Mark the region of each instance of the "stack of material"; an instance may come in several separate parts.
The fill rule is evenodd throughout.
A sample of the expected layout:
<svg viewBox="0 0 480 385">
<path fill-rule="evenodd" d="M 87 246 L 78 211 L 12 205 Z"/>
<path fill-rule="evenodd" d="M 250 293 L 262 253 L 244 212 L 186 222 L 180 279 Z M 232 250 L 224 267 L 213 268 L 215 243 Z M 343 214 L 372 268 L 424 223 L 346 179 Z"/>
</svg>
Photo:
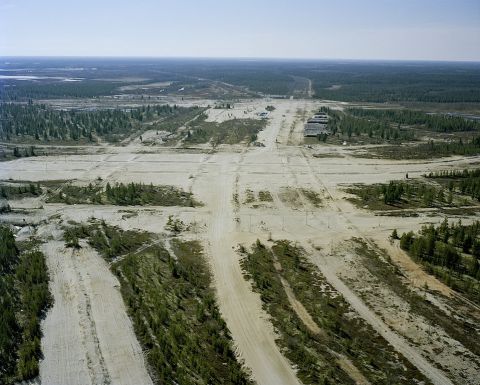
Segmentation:
<svg viewBox="0 0 480 385">
<path fill-rule="evenodd" d="M 324 113 L 318 113 L 308 120 L 304 127 L 304 136 L 307 137 L 316 136 L 324 134 L 328 135 L 332 133 L 330 131 L 328 128 L 328 116 Z"/>
</svg>

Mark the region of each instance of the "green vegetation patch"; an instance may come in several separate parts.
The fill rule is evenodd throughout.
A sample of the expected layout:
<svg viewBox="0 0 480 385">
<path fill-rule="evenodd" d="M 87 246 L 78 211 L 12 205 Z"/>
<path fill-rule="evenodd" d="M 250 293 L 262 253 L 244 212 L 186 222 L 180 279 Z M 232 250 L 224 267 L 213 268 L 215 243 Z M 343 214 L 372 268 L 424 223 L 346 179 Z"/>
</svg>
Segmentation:
<svg viewBox="0 0 480 385">
<path fill-rule="evenodd" d="M 426 380 L 407 360 L 395 352 L 388 343 L 365 322 L 358 317 L 352 316 L 352 310 L 346 301 L 332 288 L 314 265 L 307 261 L 302 250 L 287 241 L 277 241 L 271 249 L 257 241 L 251 252 L 246 254 L 242 264 L 246 277 L 251 279 L 254 290 L 260 294 L 264 307 L 271 317 L 272 322 L 279 334 L 277 342 L 289 360 L 298 367 L 297 374 L 304 384 L 350 384 L 355 382 L 339 365 L 337 359 L 340 355 L 350 360 L 369 382 L 379 384 L 409 384 Z M 281 279 L 288 282 L 297 300 L 301 302 L 321 330 L 321 334 L 314 334 L 301 320 L 291 306 Z"/>
<path fill-rule="evenodd" d="M 319 135 L 317 140 L 325 142 L 338 144 L 344 141 L 353 144 L 362 144 L 399 143 L 419 140 L 426 135 L 433 136 L 437 139 L 443 138 L 445 140 L 429 143 L 422 143 L 420 148 L 427 151 L 425 155 L 418 154 L 414 157 L 427 157 L 437 154 L 452 154 L 461 153 L 470 154 L 475 151 L 475 145 L 469 142 L 469 138 L 465 138 L 467 132 L 478 132 L 480 128 L 480 123 L 458 116 L 454 116 L 447 114 L 431 114 L 419 111 L 407 109 L 382 109 L 360 108 L 349 108 L 342 111 L 331 109 L 323 106 L 319 111 L 328 114 L 328 127 L 332 135 Z M 374 153 L 385 156 L 396 156 L 387 146 L 387 150 L 375 149 Z M 400 147 L 400 155 L 405 151 L 413 152 L 412 148 L 417 148 L 410 145 L 404 149 Z M 440 134 L 449 133 L 447 137 Z"/>
<path fill-rule="evenodd" d="M 447 185 L 435 184 L 428 184 L 422 181 L 410 180 L 405 181 L 391 181 L 388 183 L 369 185 L 356 185 L 347 189 L 347 192 L 357 197 L 348 199 L 359 207 L 369 206 L 367 207 L 372 210 L 394 210 L 418 208 L 427 208 L 432 207 L 442 208 L 447 206 L 452 207 L 457 207 L 467 205 L 478 205 L 478 199 L 473 200 L 467 194 L 471 190 L 464 188 L 456 188 L 454 184 Z M 476 197 L 475 193 L 471 195 Z"/>
<path fill-rule="evenodd" d="M 359 142 L 370 143 L 398 142 L 415 140 L 415 132 L 409 127 L 401 126 L 400 124 L 396 124 L 386 119 L 370 119 L 360 116 L 356 116 L 351 113 L 351 108 L 345 111 L 333 110 L 327 107 L 322 107 L 319 111 L 328 114 L 328 128 L 332 133 L 332 137 L 328 139 L 328 142 L 341 142 L 345 140 L 351 143 Z M 321 141 L 326 142 L 328 138 L 323 135 L 318 138 Z"/>
<path fill-rule="evenodd" d="M 0 225 L 0 383 L 5 384 L 12 384 L 37 377 L 39 373 L 39 361 L 42 355 L 40 342 L 42 335 L 40 327 L 40 323 L 45 313 L 52 303 L 52 299 L 48 287 L 49 277 L 44 255 L 32 244 L 22 245 L 22 251 L 18 246 L 10 229 Z"/>
<path fill-rule="evenodd" d="M 203 114 L 202 116 L 191 123 L 185 142 L 188 143 L 205 143 L 210 142 L 215 146 L 219 144 L 236 144 L 245 141 L 251 142 L 256 140 L 258 132 L 264 129 L 266 125 L 266 120 L 246 119 L 235 119 L 229 120 L 219 123 L 206 121 L 207 115 Z"/>
<path fill-rule="evenodd" d="M 56 143 L 63 142 L 96 142 L 99 137 L 108 141 L 116 142 L 134 133 L 147 128 L 160 129 L 172 131 L 179 127 L 198 113 L 198 108 L 187 108 L 165 105 L 144 106 L 130 109 L 102 109 L 86 111 L 82 110 L 58 110 L 39 104 L 30 103 L 26 104 L 0 103 L 0 139 L 10 142 L 25 142 L 38 143 L 52 142 Z"/>
<path fill-rule="evenodd" d="M 300 191 L 304 196 L 313 206 L 317 207 L 317 208 L 321 206 L 322 202 L 322 200 L 319 194 L 315 191 L 310 189 L 304 188 L 300 188 Z"/>
<path fill-rule="evenodd" d="M 106 260 L 110 261 L 122 255 L 135 251 L 151 239 L 148 233 L 129 230 L 123 230 L 117 227 L 107 225 L 103 220 L 99 223 L 94 223 L 87 225 L 70 226 L 65 228 L 64 235 L 64 239 L 67 247 L 80 248 L 79 240 L 83 238 L 87 238 L 90 245 L 98 251 Z"/>
<path fill-rule="evenodd" d="M 263 191 L 259 191 L 258 196 L 260 201 L 265 202 L 273 202 L 273 197 L 269 191 L 267 190 L 261 190 Z"/>
<path fill-rule="evenodd" d="M 433 173 L 432 172 L 425 176 L 430 179 L 435 181 L 441 185 L 447 187 L 449 191 L 457 192 L 462 195 L 470 196 L 472 200 L 480 201 L 480 169 L 471 169 L 473 170 L 464 169 L 463 171 L 457 170 L 440 171 Z"/>
<path fill-rule="evenodd" d="M 172 383 L 188 385 L 193 384 L 235 384 L 242 385 L 251 383 L 248 375 L 236 358 L 230 333 L 217 307 L 210 273 L 204 257 L 201 245 L 197 241 L 184 242 L 176 239 L 171 242 L 172 256 L 159 242 L 153 242 L 152 235 L 144 232 L 132 231 L 125 231 L 102 222 L 85 225 L 79 225 L 65 229 L 65 242 L 70 246 L 73 239 L 85 238 L 107 261 L 112 262 L 111 268 L 120 281 L 122 295 L 133 323 L 136 334 L 146 353 L 150 369 L 153 373 L 154 382 L 158 384 Z"/>
<path fill-rule="evenodd" d="M 380 121 L 392 123 L 399 125 L 419 128 L 423 128 L 430 131 L 441 132 L 476 131 L 480 130 L 480 122 L 466 119 L 462 117 L 445 114 L 429 114 L 419 111 L 407 109 L 372 109 L 350 108 L 346 111 L 353 116 L 368 119 L 368 121 Z"/>
<path fill-rule="evenodd" d="M 9 200 L 21 199 L 27 197 L 39 197 L 42 193 L 42 189 L 39 183 L 36 184 L 32 183 L 25 184 L 23 183 L 0 183 L 0 198 L 3 198 Z"/>
<path fill-rule="evenodd" d="M 149 129 L 156 130 L 162 130 L 174 133 L 181 127 L 185 126 L 188 122 L 194 119 L 201 114 L 206 108 L 195 107 L 187 108 L 183 107 L 173 106 L 168 114 L 161 116 L 157 120 L 153 121 L 149 127 Z"/>
<path fill-rule="evenodd" d="M 442 141 L 435 141 L 431 140 L 425 143 L 415 145 L 395 146 L 386 146 L 369 149 L 368 157 L 375 156 L 375 157 L 393 159 L 427 159 L 452 156 L 454 155 L 469 156 L 480 155 L 480 136 L 474 136 L 470 139 L 463 140 L 462 138 Z"/>
<path fill-rule="evenodd" d="M 252 203 L 256 201 L 255 195 L 253 191 L 249 189 L 248 188 L 245 192 L 245 203 L 247 204 Z"/>
<path fill-rule="evenodd" d="M 133 182 L 128 184 L 118 183 L 112 186 L 108 182 L 105 187 L 91 184 L 85 187 L 70 185 L 65 185 L 61 187 L 59 191 L 48 191 L 47 203 L 84 204 L 107 204 L 127 206 L 132 205 L 184 206 L 189 207 L 194 207 L 200 205 L 193 197 L 192 193 L 186 192 L 174 186 L 163 186 L 147 185 Z"/>
<path fill-rule="evenodd" d="M 137 336 L 147 352 L 148 363 L 154 372 L 155 382 L 159 384 L 171 383 L 184 384 L 247 384 L 251 383 L 241 364 L 237 361 L 229 331 L 219 312 L 211 284 L 211 278 L 199 243 L 178 241 L 171 244 L 176 256 L 170 255 L 164 248 L 158 245 L 138 254 L 131 254 L 113 266 L 113 270 L 117 275 L 121 283 L 121 291 L 132 318 Z"/>
</svg>

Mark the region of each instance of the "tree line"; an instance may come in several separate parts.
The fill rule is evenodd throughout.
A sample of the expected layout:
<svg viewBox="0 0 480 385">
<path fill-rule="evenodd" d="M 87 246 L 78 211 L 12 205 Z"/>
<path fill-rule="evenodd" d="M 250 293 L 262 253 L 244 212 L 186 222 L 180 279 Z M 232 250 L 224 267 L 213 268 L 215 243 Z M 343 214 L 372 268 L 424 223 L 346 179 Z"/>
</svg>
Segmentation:
<svg viewBox="0 0 480 385">
<path fill-rule="evenodd" d="M 447 185 L 449 191 L 457 191 L 463 195 L 469 195 L 473 199 L 480 201 L 480 169 L 471 170 L 465 169 L 463 171 L 459 170 L 447 170 L 430 173 L 425 177 L 432 179 L 436 179 L 440 183 Z"/>
<path fill-rule="evenodd" d="M 98 81 L 87 80 L 79 82 L 46 82 L 39 83 L 15 81 L 9 81 L 10 87 L 0 87 L 0 100 L 9 101 L 26 101 L 34 99 L 72 98 L 87 98 L 113 94 L 114 90 L 118 87 L 118 83 L 114 82 Z"/>
<path fill-rule="evenodd" d="M 471 294 L 476 301 L 480 301 L 480 221 L 475 221 L 469 225 L 464 225 L 461 221 L 449 223 L 446 218 L 439 226 L 424 226 L 418 235 L 411 231 L 403 234 L 400 239 L 400 247 L 405 250 L 415 259 L 427 265 L 429 271 L 434 273 L 455 289 Z"/>
<path fill-rule="evenodd" d="M 33 247 L 20 252 L 12 232 L 7 226 L 0 226 L 0 383 L 5 384 L 11 384 L 35 378 L 39 372 L 38 362 L 41 357 L 41 335 L 40 322 L 46 311 L 52 305 L 52 299 L 48 287 L 49 277 L 44 255 L 37 249 Z"/>
<path fill-rule="evenodd" d="M 429 130 L 439 132 L 449 132 L 472 131 L 480 130 L 480 122 L 465 119 L 461 117 L 444 114 L 430 114 L 419 111 L 407 109 L 375 109 L 353 108 L 349 108 L 345 111 L 353 116 L 360 117 L 376 121 L 381 121 L 387 123 L 396 123 L 400 125 L 405 125 L 419 127 L 421 126 Z"/>
<path fill-rule="evenodd" d="M 415 135 L 412 130 L 403 128 L 399 125 L 395 125 L 386 120 L 377 119 L 373 120 L 353 115 L 347 109 L 347 113 L 340 111 L 331 109 L 327 107 L 322 107 L 319 111 L 327 113 L 329 118 L 328 123 L 328 127 L 333 134 L 339 134 L 350 138 L 354 136 L 358 137 L 363 136 L 372 139 L 378 139 L 384 141 L 411 141 L 415 139 Z"/>
<path fill-rule="evenodd" d="M 480 155 L 480 136 L 472 136 L 472 138 L 465 140 L 461 138 L 457 140 L 443 141 L 430 141 L 411 146 L 385 146 L 376 148 L 373 152 L 379 156 L 394 159 L 426 159 L 457 155 L 468 156 Z"/>
<path fill-rule="evenodd" d="M 42 189 L 39 184 L 30 183 L 27 185 L 22 185 L 18 186 L 12 185 L 0 185 L 0 197 L 8 200 L 11 199 L 16 199 L 26 197 L 38 196 L 42 194 Z"/>
<path fill-rule="evenodd" d="M 85 111 L 73 110 L 57 110 L 41 104 L 27 103 L 29 104 L 1 103 L 0 108 L 0 139 L 7 141 L 13 141 L 24 138 L 28 138 L 39 142 L 60 141 L 76 141 L 83 139 L 94 143 L 97 136 L 112 140 L 117 140 L 137 129 L 141 123 L 176 115 L 189 109 L 166 105 L 149 105 L 131 109 L 109 109 Z"/>
<path fill-rule="evenodd" d="M 193 207 L 200 204 L 193 198 L 193 194 L 173 186 L 147 184 L 131 182 L 127 184 L 119 183 L 111 185 L 108 181 L 105 187 L 90 184 L 86 186 L 64 185 L 57 194 L 50 191 L 46 202 L 50 203 L 81 204 L 95 204 L 132 205 L 187 206 Z"/>
<path fill-rule="evenodd" d="M 117 205 L 142 205 L 147 204 L 169 206 L 177 205 L 182 206 L 194 206 L 198 204 L 193 198 L 193 194 L 171 186 L 156 186 L 152 184 L 146 185 L 148 184 L 130 182 L 129 184 L 117 183 L 113 186 L 107 183 L 105 191 L 106 198 L 108 202 Z"/>
<path fill-rule="evenodd" d="M 420 128 L 438 132 L 455 132 L 476 131 L 480 130 L 480 122 L 472 121 L 456 116 L 437 114 L 429 114 L 424 112 L 406 109 L 401 110 L 385 109 L 377 109 L 349 108 L 343 111 L 333 110 L 327 107 L 323 107 L 319 110 L 329 115 L 328 127 L 333 134 L 342 135 L 348 138 L 364 136 L 373 139 L 380 139 L 383 141 L 412 141 L 416 139 L 415 130 Z"/>
<path fill-rule="evenodd" d="M 358 186 L 347 191 L 360 197 L 364 203 L 377 202 L 381 201 L 387 205 L 393 205 L 408 204 L 425 207 L 432 207 L 436 205 L 442 206 L 446 204 L 451 205 L 454 203 L 454 195 L 452 190 L 447 190 L 442 187 L 429 186 L 424 183 L 411 183 L 404 181 L 390 181 L 389 183 L 377 184 L 369 186 Z"/>
</svg>

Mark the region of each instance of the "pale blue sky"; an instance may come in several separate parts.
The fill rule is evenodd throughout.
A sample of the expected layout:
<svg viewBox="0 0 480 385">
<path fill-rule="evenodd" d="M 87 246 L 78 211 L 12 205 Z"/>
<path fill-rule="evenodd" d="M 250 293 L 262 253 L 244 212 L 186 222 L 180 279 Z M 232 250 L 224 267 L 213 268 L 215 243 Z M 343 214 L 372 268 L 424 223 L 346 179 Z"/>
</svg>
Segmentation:
<svg viewBox="0 0 480 385">
<path fill-rule="evenodd" d="M 188 0 L 181 1 L 149 0 L 0 0 L 0 56 L 30 55 L 35 56 L 138 56 L 181 57 L 253 57 L 330 59 L 335 58 L 359 59 L 468 60 L 480 61 L 480 0 L 303 0 L 286 1 L 248 0 L 229 1 L 207 0 L 202 1 Z"/>
</svg>

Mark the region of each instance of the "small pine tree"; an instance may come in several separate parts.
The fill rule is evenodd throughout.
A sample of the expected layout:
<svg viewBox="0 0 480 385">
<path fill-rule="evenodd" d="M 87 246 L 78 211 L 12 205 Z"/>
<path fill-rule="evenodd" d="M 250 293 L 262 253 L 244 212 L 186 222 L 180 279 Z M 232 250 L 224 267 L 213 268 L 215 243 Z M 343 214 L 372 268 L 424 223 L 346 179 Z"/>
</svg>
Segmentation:
<svg viewBox="0 0 480 385">
<path fill-rule="evenodd" d="M 397 229 L 393 229 L 391 236 L 391 239 L 395 240 L 399 239 L 397 231 Z"/>
</svg>

